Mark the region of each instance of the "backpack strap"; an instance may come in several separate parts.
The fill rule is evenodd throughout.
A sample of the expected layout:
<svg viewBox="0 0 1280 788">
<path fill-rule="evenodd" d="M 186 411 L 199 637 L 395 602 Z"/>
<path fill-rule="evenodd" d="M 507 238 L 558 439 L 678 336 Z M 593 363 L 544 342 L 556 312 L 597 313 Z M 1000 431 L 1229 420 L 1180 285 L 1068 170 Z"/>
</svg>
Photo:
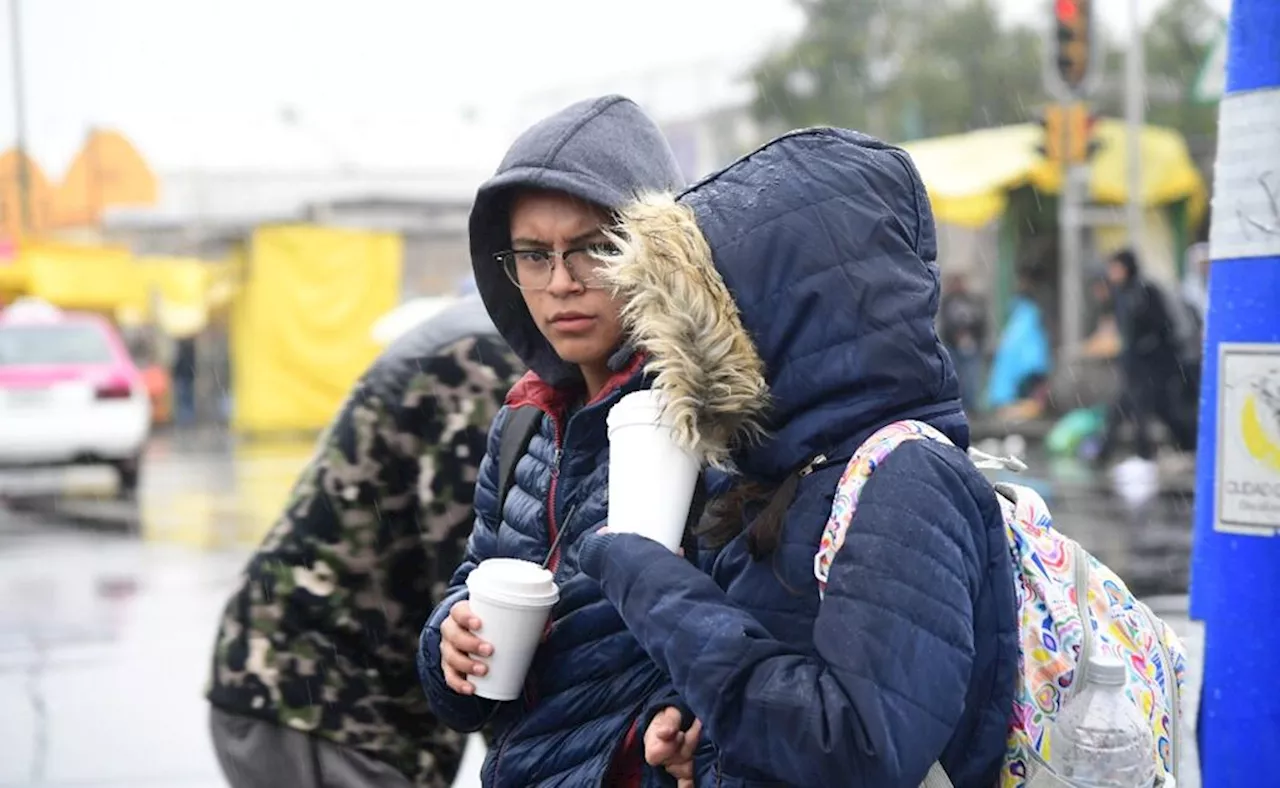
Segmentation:
<svg viewBox="0 0 1280 788">
<path fill-rule="evenodd" d="M 903 442 L 922 439 L 939 441 L 951 445 L 951 441 L 937 429 L 921 421 L 907 420 L 893 423 L 877 431 L 860 446 L 847 464 L 838 484 L 833 500 L 831 512 L 814 559 L 814 573 L 819 583 L 820 593 L 824 592 L 830 567 L 843 543 L 854 514 L 861 491 L 875 469 Z"/>
<path fill-rule="evenodd" d="M 923 422 L 915 421 L 900 421 L 889 425 L 876 432 L 861 445 L 847 464 L 839 482 L 833 501 L 831 513 L 814 560 L 814 571 L 819 583 L 820 593 L 825 590 L 828 573 L 835 556 L 841 547 L 855 511 L 861 491 L 875 469 L 902 443 L 913 440 L 934 440 L 951 445 L 951 441 L 937 429 Z M 940 763 L 934 762 L 919 788 L 952 788 L 953 784 Z"/>
<path fill-rule="evenodd" d="M 534 405 L 523 405 L 513 409 L 505 425 L 501 439 L 498 461 L 497 516 L 501 520 L 507 495 L 513 485 L 515 468 L 519 460 L 526 452 L 534 434 L 538 431 L 541 423 L 542 411 Z"/>
</svg>

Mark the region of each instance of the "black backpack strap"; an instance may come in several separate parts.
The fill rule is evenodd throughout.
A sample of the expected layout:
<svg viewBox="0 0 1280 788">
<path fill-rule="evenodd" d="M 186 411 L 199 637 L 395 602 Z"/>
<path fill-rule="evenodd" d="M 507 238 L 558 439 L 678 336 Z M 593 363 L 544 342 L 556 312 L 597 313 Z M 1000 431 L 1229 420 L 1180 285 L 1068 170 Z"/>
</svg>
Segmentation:
<svg viewBox="0 0 1280 788">
<path fill-rule="evenodd" d="M 514 482 L 514 472 L 519 459 L 525 454 L 533 436 L 540 427 L 542 411 L 532 404 L 513 408 L 506 422 L 501 439 L 498 461 L 497 518 L 501 522 L 506 497 Z"/>
</svg>

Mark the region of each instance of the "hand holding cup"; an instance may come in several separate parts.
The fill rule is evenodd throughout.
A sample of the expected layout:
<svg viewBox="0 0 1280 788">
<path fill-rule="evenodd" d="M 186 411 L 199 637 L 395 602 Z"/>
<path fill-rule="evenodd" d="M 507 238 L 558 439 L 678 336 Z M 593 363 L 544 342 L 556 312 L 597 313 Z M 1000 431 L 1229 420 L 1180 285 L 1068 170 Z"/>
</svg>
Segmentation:
<svg viewBox="0 0 1280 788">
<path fill-rule="evenodd" d="M 536 563 L 510 558 L 494 558 L 483 561 L 471 571 L 466 582 L 470 599 L 453 605 L 441 629 L 442 670 L 449 688 L 460 694 L 501 701 L 515 700 L 520 695 L 530 665 L 559 594 L 552 573 Z M 485 637 L 478 637 L 483 624 Z"/>
<path fill-rule="evenodd" d="M 469 601 L 463 600 L 453 606 L 441 627 L 441 649 L 443 674 L 450 689 L 462 695 L 472 695 L 475 691 L 474 685 L 467 679 L 468 675 L 484 676 L 488 669 L 484 663 L 474 659 L 472 655 L 488 657 L 493 653 L 492 645 L 473 634 L 481 629 L 482 621 L 472 613 Z"/>
</svg>

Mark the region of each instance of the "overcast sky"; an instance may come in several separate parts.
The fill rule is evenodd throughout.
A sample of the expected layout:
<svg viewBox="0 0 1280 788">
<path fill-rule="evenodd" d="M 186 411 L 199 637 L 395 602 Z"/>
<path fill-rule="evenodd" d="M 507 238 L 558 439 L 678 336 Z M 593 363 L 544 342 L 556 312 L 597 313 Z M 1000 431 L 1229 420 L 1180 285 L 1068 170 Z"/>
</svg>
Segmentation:
<svg viewBox="0 0 1280 788">
<path fill-rule="evenodd" d="M 802 22 L 791 0 L 640 0 L 627 4 L 594 0 L 235 0 L 0 0 L 0 149 L 14 141 L 13 83 L 8 3 L 21 2 L 29 146 L 47 172 L 58 178 L 93 123 L 118 129 L 132 137 L 158 168 L 363 166 L 491 168 L 515 129 L 548 105 L 613 89 L 644 97 L 658 115 L 679 115 L 702 102 L 722 99 L 733 76 L 762 51 L 792 36 Z M 1004 0 L 1012 16 L 1033 20 L 1048 1 Z M 1124 24 L 1124 2 L 1099 3 L 1111 24 Z M 1140 0 L 1145 16 L 1163 0 Z M 1230 0 L 1214 0 L 1225 12 Z"/>
</svg>

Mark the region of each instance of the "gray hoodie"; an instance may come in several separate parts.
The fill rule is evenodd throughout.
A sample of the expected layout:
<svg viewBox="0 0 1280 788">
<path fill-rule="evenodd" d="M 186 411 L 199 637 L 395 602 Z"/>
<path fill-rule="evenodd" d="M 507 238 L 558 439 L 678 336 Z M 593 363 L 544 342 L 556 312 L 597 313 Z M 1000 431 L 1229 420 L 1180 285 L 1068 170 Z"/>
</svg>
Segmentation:
<svg viewBox="0 0 1280 788">
<path fill-rule="evenodd" d="M 613 95 L 578 102 L 532 126 L 514 142 L 492 178 L 479 188 L 470 217 L 470 247 L 477 286 L 495 326 L 514 352 L 543 380 L 554 387 L 581 380 L 577 366 L 562 361 L 535 325 L 516 286 L 510 282 L 494 255 L 510 248 L 509 209 L 513 192 L 526 188 L 561 191 L 613 211 L 632 203 L 639 194 L 678 190 L 685 184 L 678 163 L 657 125 L 632 100 Z"/>
</svg>

